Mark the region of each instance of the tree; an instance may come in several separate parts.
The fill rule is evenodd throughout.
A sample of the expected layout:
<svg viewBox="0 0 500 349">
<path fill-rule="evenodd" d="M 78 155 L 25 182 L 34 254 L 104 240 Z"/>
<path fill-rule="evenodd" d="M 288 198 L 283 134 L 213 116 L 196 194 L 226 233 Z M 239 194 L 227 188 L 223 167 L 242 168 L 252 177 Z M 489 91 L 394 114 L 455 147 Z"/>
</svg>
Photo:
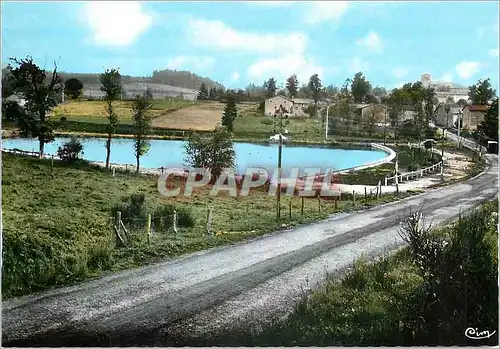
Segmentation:
<svg viewBox="0 0 500 349">
<path fill-rule="evenodd" d="M 44 144 L 54 141 L 54 124 L 47 113 L 57 105 L 57 101 L 62 89 L 62 81 L 57 70 L 57 66 L 54 61 L 54 69 L 50 78 L 51 79 L 47 79 L 46 72 L 35 64 L 29 55 L 24 59 L 19 60 L 15 58 L 10 59 L 16 66 L 14 69 L 9 65 L 11 72 L 10 83 L 11 81 L 13 91 L 20 94 L 26 101 L 24 108 L 26 112 L 21 114 L 17 121 L 21 137 L 29 137 L 38 138 L 39 142 L 39 155 L 42 159 L 44 152 Z"/>
<path fill-rule="evenodd" d="M 134 125 L 134 154 L 136 158 L 136 173 L 139 173 L 140 165 L 140 157 L 144 155 L 149 151 L 150 143 L 147 137 L 152 128 L 152 114 L 149 112 L 152 106 L 147 96 L 136 96 L 136 97 L 132 104 L 132 108 Z"/>
<path fill-rule="evenodd" d="M 290 96 L 293 98 L 297 97 L 298 89 L 298 80 L 296 75 L 294 74 L 287 79 L 286 88 L 288 91 Z"/>
<path fill-rule="evenodd" d="M 312 92 L 308 85 L 304 85 L 300 87 L 298 91 L 297 96 L 301 98 L 311 98 L 312 96 Z"/>
<path fill-rule="evenodd" d="M 498 97 L 493 100 L 491 107 L 488 110 L 485 115 L 484 120 L 478 127 L 479 131 L 483 133 L 488 139 L 493 140 L 498 142 L 498 116 L 499 118 L 498 111 Z"/>
<path fill-rule="evenodd" d="M 457 102 L 458 105 L 462 108 L 466 106 L 468 104 L 466 100 L 462 99 L 459 99 Z"/>
<path fill-rule="evenodd" d="M 378 86 L 374 88 L 373 87 L 372 93 L 374 96 L 379 97 L 383 97 L 387 96 L 387 92 L 385 88 L 383 87 Z"/>
<path fill-rule="evenodd" d="M 12 76 L 11 71 L 12 67 L 8 66 L 6 68 L 2 69 L 1 92 L 3 92 L 1 94 L 2 98 L 6 98 L 13 94 L 15 92 L 14 91 L 12 83 Z"/>
<path fill-rule="evenodd" d="M 266 91 L 266 95 L 268 98 L 271 97 L 275 96 L 275 94 L 277 90 L 277 83 L 275 79 L 273 78 L 269 78 L 264 84 L 263 86 Z"/>
<path fill-rule="evenodd" d="M 322 89 L 322 84 L 318 74 L 315 74 L 311 76 L 309 81 L 308 86 L 312 93 L 312 97 L 316 105 L 320 98 L 321 93 Z"/>
<path fill-rule="evenodd" d="M 105 147 L 107 151 L 106 162 L 106 168 L 109 168 L 111 148 L 111 143 L 116 127 L 118 124 L 118 117 L 114 109 L 113 102 L 119 99 L 123 91 L 122 78 L 118 70 L 119 69 L 107 69 L 104 73 L 100 75 L 101 91 L 105 93 L 104 101 L 105 105 L 105 109 L 108 119 L 107 131 L 108 135 Z"/>
<path fill-rule="evenodd" d="M 26 117 L 24 109 L 15 101 L 2 101 L 2 118 L 4 118 L 9 121 L 15 121 L 20 119 Z"/>
<path fill-rule="evenodd" d="M 378 103 L 378 100 L 375 95 L 371 94 L 368 94 L 365 98 L 365 103 L 371 104 L 375 104 Z"/>
<path fill-rule="evenodd" d="M 199 100 L 207 100 L 209 96 L 208 90 L 204 82 L 200 85 L 199 92 L 197 98 Z"/>
<path fill-rule="evenodd" d="M 57 152 L 57 156 L 65 163 L 71 164 L 77 162 L 81 152 L 83 155 L 83 144 L 75 137 L 71 137 L 70 141 L 66 142 L 63 146 L 58 148 Z"/>
<path fill-rule="evenodd" d="M 212 100 L 216 100 L 217 98 L 217 90 L 215 86 L 213 86 L 210 88 L 209 95 L 209 99 Z"/>
<path fill-rule="evenodd" d="M 67 80 L 66 81 L 64 85 L 64 91 L 67 96 L 71 99 L 77 99 L 81 95 L 83 88 L 83 83 L 79 80 L 75 78 L 71 78 Z"/>
<path fill-rule="evenodd" d="M 232 132 L 233 130 L 233 123 L 237 116 L 237 110 L 235 101 L 234 97 L 230 96 L 229 96 L 227 100 L 226 106 L 223 113 L 222 118 L 222 125 L 226 127 L 228 131 Z"/>
<path fill-rule="evenodd" d="M 234 168 L 235 164 L 235 152 L 230 132 L 223 126 L 219 126 L 208 136 L 203 137 L 196 133 L 191 134 L 184 146 L 186 155 L 185 160 L 189 165 L 195 168 L 204 168 L 209 170 L 212 176 L 212 180 L 218 178 L 225 168 Z"/>
<path fill-rule="evenodd" d="M 491 87 L 490 78 L 483 80 L 479 80 L 476 84 L 469 87 L 469 91 L 468 96 L 472 103 L 478 105 L 486 105 L 490 103 L 495 97 L 496 91 Z"/>
<path fill-rule="evenodd" d="M 351 84 L 351 93 L 354 99 L 355 104 L 356 103 L 360 103 L 364 102 L 367 96 L 371 91 L 371 86 L 370 82 L 365 79 L 362 72 L 359 72 L 355 74 Z"/>
<path fill-rule="evenodd" d="M 147 99 L 153 99 L 153 95 L 152 91 L 148 86 L 144 95 Z"/>
</svg>

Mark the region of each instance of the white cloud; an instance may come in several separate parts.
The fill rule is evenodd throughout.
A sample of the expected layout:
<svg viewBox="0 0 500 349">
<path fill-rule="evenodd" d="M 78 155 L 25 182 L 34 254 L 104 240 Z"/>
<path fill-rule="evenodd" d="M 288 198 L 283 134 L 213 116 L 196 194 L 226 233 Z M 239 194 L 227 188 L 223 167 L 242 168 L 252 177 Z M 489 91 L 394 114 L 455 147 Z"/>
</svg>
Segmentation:
<svg viewBox="0 0 500 349">
<path fill-rule="evenodd" d="M 89 2 L 85 4 L 85 10 L 84 14 L 85 20 L 93 33 L 92 41 L 97 45 L 114 46 L 126 46 L 131 44 L 142 34 L 149 29 L 153 21 L 153 17 L 143 10 L 141 3 L 135 2 L 122 2 L 118 1 L 106 2 L 97 1 L 95 2 Z"/>
<path fill-rule="evenodd" d="M 238 31 L 228 26 L 224 23 L 220 21 L 215 21 L 199 19 L 197 20 L 191 20 L 188 25 L 189 30 L 192 42 L 200 46 L 210 47 L 229 50 L 247 51 L 252 53 L 279 52 L 295 53 L 305 51 L 306 37 L 300 33 L 292 33 L 288 35 L 276 34 L 261 34 L 249 32 Z"/>
<path fill-rule="evenodd" d="M 456 71 L 459 76 L 463 79 L 468 79 L 470 78 L 479 72 L 480 68 L 480 64 L 479 62 L 471 61 L 463 61 L 456 65 Z"/>
<path fill-rule="evenodd" d="M 273 77 L 279 81 L 283 81 L 292 74 L 296 74 L 300 84 L 308 82 L 311 75 L 318 74 L 321 78 L 324 73 L 324 68 L 314 63 L 312 60 L 308 59 L 301 55 L 288 55 L 277 58 L 267 59 L 260 60 L 254 63 L 248 68 L 247 73 L 250 80 L 256 82 L 260 82 L 270 77 Z"/>
<path fill-rule="evenodd" d="M 370 63 L 365 61 L 359 57 L 355 56 L 347 62 L 347 66 L 349 73 L 354 73 L 352 74 L 359 72 L 359 71 L 364 72 L 368 71 L 370 69 L 371 65 Z"/>
<path fill-rule="evenodd" d="M 400 83 L 396 83 L 393 88 L 402 88 L 405 84 L 405 82 L 398 82 Z"/>
<path fill-rule="evenodd" d="M 328 21 L 337 21 L 345 14 L 348 9 L 349 5 L 348 1 L 312 1 L 307 3 L 310 8 L 304 13 L 304 17 L 303 21 L 307 24 L 316 24 Z"/>
<path fill-rule="evenodd" d="M 177 56 L 170 60 L 167 64 L 167 68 L 172 69 L 188 69 L 188 68 L 199 71 L 209 69 L 215 65 L 216 59 L 212 57 L 202 56 Z"/>
<path fill-rule="evenodd" d="M 401 79 L 408 75 L 409 72 L 407 68 L 402 67 L 398 67 L 394 69 L 393 69 L 392 73 L 395 78 Z"/>
<path fill-rule="evenodd" d="M 238 82 L 240 78 L 240 76 L 238 72 L 236 71 L 232 73 L 231 78 L 232 82 Z"/>
<path fill-rule="evenodd" d="M 499 56 L 499 50 L 497 47 L 496 49 L 492 49 L 488 51 L 489 55 L 495 58 L 498 58 Z"/>
<path fill-rule="evenodd" d="M 370 31 L 367 35 L 366 37 L 356 40 L 356 44 L 363 47 L 377 51 L 380 51 L 382 48 L 382 42 L 380 37 L 376 32 L 372 31 Z"/>
</svg>

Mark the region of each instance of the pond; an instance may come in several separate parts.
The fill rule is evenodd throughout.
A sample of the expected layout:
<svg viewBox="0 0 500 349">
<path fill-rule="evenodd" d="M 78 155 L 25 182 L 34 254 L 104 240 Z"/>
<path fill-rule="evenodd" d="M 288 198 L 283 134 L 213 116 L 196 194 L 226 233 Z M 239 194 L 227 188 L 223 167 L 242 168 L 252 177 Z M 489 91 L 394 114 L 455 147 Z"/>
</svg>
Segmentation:
<svg viewBox="0 0 500 349">
<path fill-rule="evenodd" d="M 283 146 L 282 157 L 282 169 L 287 172 L 293 167 L 300 167 L 299 173 L 303 174 L 303 168 L 315 168 L 341 170 L 377 161 L 385 158 L 388 154 L 380 150 L 333 149 L 319 146 L 303 146 L 290 144 Z M 277 167 L 278 149 L 278 144 L 260 144 L 235 142 L 236 160 L 238 173 L 244 173 L 249 167 L 258 167 L 273 171 Z M 141 158 L 141 167 L 148 168 L 172 167 L 177 168 L 184 167 L 184 141 L 170 140 L 151 140 L 151 147 L 148 153 Z M 111 150 L 111 163 L 120 164 L 135 164 L 135 160 L 132 139 L 113 139 Z M 80 138 L 84 148 L 83 158 L 92 161 L 104 162 L 106 158 L 105 138 Z M 8 138 L 2 140 L 2 147 L 11 149 L 15 148 L 28 151 L 38 151 L 38 141 L 34 139 Z M 45 154 L 56 154 L 58 147 L 67 142 L 70 138 L 59 137 L 53 142 L 45 145 Z"/>
</svg>

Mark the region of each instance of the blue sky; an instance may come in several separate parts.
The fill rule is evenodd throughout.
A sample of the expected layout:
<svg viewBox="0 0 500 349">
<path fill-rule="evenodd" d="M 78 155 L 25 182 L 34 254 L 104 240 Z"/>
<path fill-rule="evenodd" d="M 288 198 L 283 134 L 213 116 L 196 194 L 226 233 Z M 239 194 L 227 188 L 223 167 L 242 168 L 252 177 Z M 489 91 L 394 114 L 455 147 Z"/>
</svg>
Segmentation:
<svg viewBox="0 0 500 349">
<path fill-rule="evenodd" d="M 379 2 L 276 2 L 117 2 L 10 2 L 2 1 L 2 64 L 8 63 L 8 57 L 22 57 L 29 54 L 48 69 L 56 59 L 61 70 L 75 72 L 101 72 L 106 68 L 119 67 L 123 75 L 148 76 L 156 69 L 186 69 L 221 82 L 229 87 L 244 87 L 251 82 L 261 85 L 267 78 L 274 77 L 282 84 L 291 73 L 297 74 L 301 83 L 306 83 L 309 76 L 317 72 L 325 85 L 341 86 L 346 78 L 361 70 L 372 83 L 391 89 L 405 82 L 419 80 L 422 73 L 429 72 L 435 80 L 445 80 L 468 86 L 481 78 L 490 77 L 494 86 L 498 91 L 498 72 L 499 15 L 498 2 Z"/>
</svg>

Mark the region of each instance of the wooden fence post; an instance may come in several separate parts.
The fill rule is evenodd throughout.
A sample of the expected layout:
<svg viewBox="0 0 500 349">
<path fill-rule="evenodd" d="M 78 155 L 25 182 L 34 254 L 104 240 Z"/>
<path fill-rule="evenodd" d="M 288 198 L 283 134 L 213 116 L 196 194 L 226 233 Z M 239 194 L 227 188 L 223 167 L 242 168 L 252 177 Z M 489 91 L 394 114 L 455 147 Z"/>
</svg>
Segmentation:
<svg viewBox="0 0 500 349">
<path fill-rule="evenodd" d="M 207 226 L 206 224 L 207 231 L 207 235 L 209 236 L 213 236 L 212 223 L 212 209 L 213 208 L 209 207 L 207 213 Z"/>
<path fill-rule="evenodd" d="M 355 190 L 353 190 L 352 193 L 353 200 L 353 204 L 355 204 L 356 195 L 355 194 Z"/>
<path fill-rule="evenodd" d="M 148 214 L 147 221 L 147 236 L 148 244 L 151 244 L 151 218 L 152 220 L 151 214 Z"/>
<path fill-rule="evenodd" d="M 365 201 L 366 204 L 367 202 L 367 189 L 368 188 L 364 187 Z"/>
<path fill-rule="evenodd" d="M 115 177 L 115 173 L 116 169 L 114 166 L 112 169 L 112 176 Z"/>
<path fill-rule="evenodd" d="M 177 223 L 177 211 L 174 210 L 173 217 L 173 229 L 176 236 L 178 234 Z"/>
<path fill-rule="evenodd" d="M 304 211 L 304 198 L 302 195 L 301 200 L 301 215 L 303 215 Z"/>
<path fill-rule="evenodd" d="M 290 198 L 289 205 L 289 218 L 291 221 L 292 217 L 292 198 Z"/>
<path fill-rule="evenodd" d="M 53 169 L 54 161 L 54 155 L 52 155 L 51 160 L 51 171 Z"/>
<path fill-rule="evenodd" d="M 320 214 L 321 210 L 321 201 L 319 196 L 317 196 L 318 202 L 318 211 Z"/>
</svg>

